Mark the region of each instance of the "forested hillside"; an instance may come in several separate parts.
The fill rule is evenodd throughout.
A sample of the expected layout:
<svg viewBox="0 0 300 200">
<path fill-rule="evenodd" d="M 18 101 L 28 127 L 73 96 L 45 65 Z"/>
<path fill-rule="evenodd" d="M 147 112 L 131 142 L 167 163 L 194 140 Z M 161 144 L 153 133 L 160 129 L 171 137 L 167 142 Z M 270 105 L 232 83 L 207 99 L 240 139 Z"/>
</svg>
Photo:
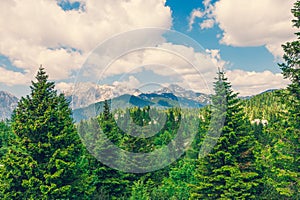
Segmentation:
<svg viewBox="0 0 300 200">
<path fill-rule="evenodd" d="M 31 86 L 31 93 L 20 99 L 10 121 L 0 121 L 0 199 L 129 199 L 134 200 L 165 199 L 300 199 L 300 74 L 299 65 L 300 33 L 296 32 L 297 40 L 283 45 L 285 62 L 279 65 L 285 78 L 291 81 L 286 89 L 263 93 L 246 100 L 241 100 L 233 90 L 224 70 L 218 70 L 214 84 L 214 93 L 211 97 L 211 104 L 200 108 L 160 108 L 149 105 L 111 110 L 109 100 L 101 103 L 102 108 L 98 116 L 75 123 L 68 102 L 63 94 L 58 94 L 55 88 L 55 83 L 48 80 L 48 76 L 44 68 L 40 68 Z M 300 25 L 300 1 L 297 1 L 292 12 L 295 17 L 294 26 L 299 29 Z"/>
<path fill-rule="evenodd" d="M 289 125 L 288 113 L 291 107 L 282 99 L 287 90 L 275 91 L 261 94 L 246 100 L 240 100 L 233 91 L 223 72 L 219 72 L 215 85 L 216 94 L 212 98 L 212 102 L 217 102 L 225 96 L 228 101 L 226 108 L 215 111 L 209 106 L 197 109 L 170 108 L 165 110 L 151 107 L 121 109 L 110 112 L 108 100 L 104 104 L 103 112 L 96 118 L 83 121 L 77 125 L 77 130 L 68 118 L 70 111 L 63 96 L 57 96 L 53 88 L 53 83 L 48 82 L 44 71 L 41 69 L 33 86 L 32 97 L 22 98 L 10 122 L 1 122 L 1 198 L 7 199 L 40 197 L 44 199 L 66 198 L 93 199 L 98 197 L 109 199 L 215 199 L 223 198 L 272 199 L 299 198 L 298 173 L 295 168 L 296 162 L 292 143 L 294 130 Z M 147 153 L 164 147 L 177 136 L 183 117 L 188 122 L 181 130 L 180 140 L 176 140 L 183 144 L 189 142 L 190 132 L 194 133 L 193 140 L 182 155 L 168 166 L 156 171 L 136 174 L 113 169 L 103 163 L 107 162 L 124 166 L 131 170 L 140 167 L 134 163 L 126 163 L 120 154 L 111 151 L 109 146 L 96 130 L 102 129 L 108 140 L 118 147 L 127 151 L 139 153 Z M 210 125 L 214 116 L 223 116 L 222 111 L 226 116 L 220 137 L 216 136 L 216 143 L 207 156 L 201 157 L 201 148 L 208 135 L 208 131 L 217 131 Z M 268 120 L 267 124 L 256 122 L 251 124 L 252 119 L 263 119 Z M 104 152 L 102 163 L 96 159 L 98 152 Z M 145 126 L 155 122 L 156 130 L 145 128 Z M 150 137 L 140 137 L 150 133 L 158 130 L 158 133 Z M 79 134 L 83 141 L 83 145 L 79 141 Z M 159 162 L 169 159 L 161 157 Z M 193 124 L 197 124 L 196 129 L 192 129 Z M 139 134 L 139 137 L 134 137 L 134 133 Z M 147 163 L 152 166 L 156 163 Z M 171 154 L 160 154 L 164 156 Z"/>
<path fill-rule="evenodd" d="M 283 90 L 277 90 L 275 91 L 267 92 L 254 96 L 250 99 L 248 100 L 244 100 L 242 104 L 243 104 L 244 110 L 246 114 L 249 118 L 252 121 L 256 119 L 265 120 L 274 122 L 278 117 L 285 112 L 289 112 L 287 106 L 284 102 L 284 100 L 281 96 L 287 91 Z"/>
</svg>

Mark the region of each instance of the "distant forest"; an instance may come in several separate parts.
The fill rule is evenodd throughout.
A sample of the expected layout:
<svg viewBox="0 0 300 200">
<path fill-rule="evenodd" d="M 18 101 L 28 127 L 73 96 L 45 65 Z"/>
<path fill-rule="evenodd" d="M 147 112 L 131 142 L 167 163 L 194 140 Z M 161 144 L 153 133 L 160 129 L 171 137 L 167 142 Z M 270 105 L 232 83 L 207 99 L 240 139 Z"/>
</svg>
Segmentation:
<svg viewBox="0 0 300 200">
<path fill-rule="evenodd" d="M 54 82 L 49 81 L 44 68 L 40 68 L 31 86 L 31 94 L 21 98 L 10 120 L 0 122 L 0 199 L 129 199 L 133 200 L 168 199 L 180 200 L 189 199 L 300 199 L 300 32 L 296 32 L 297 40 L 282 45 L 284 52 L 283 63 L 278 64 L 285 79 L 289 79 L 290 83 L 287 88 L 260 94 L 248 99 L 239 99 L 233 90 L 230 81 L 226 77 L 226 72 L 222 70 L 217 71 L 214 86 L 214 93 L 211 98 L 211 104 L 202 108 L 181 108 L 177 107 L 166 109 L 152 108 L 148 106 L 141 108 L 137 107 L 111 110 L 108 101 L 105 101 L 103 110 L 97 117 L 88 119 L 75 124 L 69 104 L 64 95 L 56 92 Z M 156 161 L 140 164 L 135 162 L 127 163 L 123 154 L 115 151 L 115 146 L 125 151 L 137 153 L 136 160 L 144 160 L 142 155 L 163 148 L 169 144 L 174 149 L 158 155 Z M 300 23 L 300 1 L 298 0 L 292 10 L 294 17 L 293 24 L 299 31 Z M 155 135 L 146 137 L 152 130 L 146 128 L 150 123 L 159 130 Z M 171 160 L 171 163 L 154 171 L 147 170 L 156 165 L 161 166 Z M 119 170 L 109 167 L 106 163 L 116 166 L 124 166 L 124 170 Z M 151 116 L 159 116 L 154 123 Z M 133 169 L 141 173 L 132 173 Z M 97 157 L 103 157 L 102 162 Z M 193 140 L 188 139 L 193 135 Z M 166 116 L 163 120 L 160 116 Z M 184 147 L 184 153 L 180 153 Z"/>
</svg>

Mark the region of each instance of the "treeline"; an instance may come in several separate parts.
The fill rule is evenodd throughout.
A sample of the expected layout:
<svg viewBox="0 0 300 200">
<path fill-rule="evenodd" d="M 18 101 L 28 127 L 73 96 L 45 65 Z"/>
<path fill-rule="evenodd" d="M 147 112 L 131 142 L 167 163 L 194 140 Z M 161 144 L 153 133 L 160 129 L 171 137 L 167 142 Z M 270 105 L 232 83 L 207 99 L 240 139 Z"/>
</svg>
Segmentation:
<svg viewBox="0 0 300 200">
<path fill-rule="evenodd" d="M 283 45 L 285 62 L 280 64 L 284 77 L 292 81 L 286 89 L 260 95 L 249 100 L 241 101 L 233 91 L 223 71 L 218 71 L 214 87 L 215 94 L 211 97 L 212 104 L 201 109 L 187 110 L 176 108 L 165 110 L 154 109 L 150 107 L 111 111 L 107 102 L 103 112 L 96 117 L 75 125 L 71 116 L 71 110 L 63 94 L 57 94 L 54 83 L 48 81 L 48 77 L 43 68 L 39 69 L 36 82 L 32 82 L 31 93 L 20 100 L 10 122 L 0 122 L 0 199 L 132 199 L 145 200 L 154 199 L 300 199 L 300 74 L 299 65 L 300 33 L 297 32 L 297 40 Z M 298 0 L 292 10 L 295 18 L 293 22 L 296 28 L 300 28 L 300 1 Z M 146 157 L 150 162 L 140 162 L 148 153 L 163 149 L 156 158 Z M 126 152 L 133 152 L 133 162 L 128 162 Z M 263 119 L 269 122 L 264 124 L 257 121 L 251 122 L 256 119 Z"/>
<path fill-rule="evenodd" d="M 4 199 L 169 199 L 288 199 L 299 199 L 299 139 L 296 124 L 289 113 L 295 108 L 284 100 L 289 90 L 274 91 L 256 96 L 249 100 L 240 100 L 233 91 L 223 72 L 219 72 L 215 84 L 215 93 L 212 97 L 212 105 L 199 109 L 187 109 L 175 108 L 164 110 L 147 107 L 143 108 L 133 108 L 111 112 L 107 100 L 104 105 L 104 110 L 98 117 L 83 121 L 75 126 L 71 117 L 71 111 L 63 95 L 58 95 L 54 89 L 54 84 L 48 81 L 43 67 L 38 73 L 30 95 L 21 99 L 11 121 L 0 123 L 1 145 L 0 154 L 1 158 L 0 165 L 1 190 L 0 197 Z M 174 152 L 179 154 L 165 167 L 147 173 L 150 165 L 154 166 L 158 163 L 128 163 L 123 155 L 115 150 L 115 146 L 128 152 L 149 153 L 172 143 L 177 150 L 156 155 L 159 162 L 168 161 Z M 253 118 L 268 119 L 268 124 L 250 123 Z M 118 171 L 111 166 L 121 166 Z M 130 170 L 145 173 L 129 173 Z M 181 138 L 174 141 L 179 133 Z M 180 153 L 180 148 L 184 148 L 184 152 Z"/>
</svg>

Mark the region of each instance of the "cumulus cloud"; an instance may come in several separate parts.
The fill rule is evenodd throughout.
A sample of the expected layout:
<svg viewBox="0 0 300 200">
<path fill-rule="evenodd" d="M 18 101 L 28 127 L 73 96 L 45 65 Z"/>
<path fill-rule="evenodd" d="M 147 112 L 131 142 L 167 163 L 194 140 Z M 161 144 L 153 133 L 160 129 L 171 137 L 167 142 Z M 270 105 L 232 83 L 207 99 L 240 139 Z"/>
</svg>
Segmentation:
<svg viewBox="0 0 300 200">
<path fill-rule="evenodd" d="M 69 92 L 74 84 L 75 83 L 58 82 L 60 83 L 56 83 L 55 87 L 57 87 L 55 88 L 61 92 Z"/>
<path fill-rule="evenodd" d="M 206 54 L 207 52 L 210 56 L 210 58 L 214 64 L 218 68 L 222 69 L 226 68 L 226 66 L 230 65 L 230 62 L 226 61 L 225 61 L 221 58 L 220 51 L 219 49 L 206 49 Z"/>
<path fill-rule="evenodd" d="M 8 70 L 3 67 L 0 66 L 0 83 L 6 83 L 6 85 L 10 86 L 17 85 L 21 85 L 30 83 L 30 79 L 23 74 L 19 72 L 16 72 Z"/>
<path fill-rule="evenodd" d="M 261 92 L 265 91 L 268 89 L 276 89 L 285 88 L 289 81 L 284 79 L 283 78 L 282 74 L 278 73 L 273 73 L 270 71 L 257 72 L 251 71 L 235 70 L 231 70 L 233 71 L 227 71 L 227 76 L 233 87 L 234 91 L 239 92 L 241 96 L 246 96 L 260 93 Z"/>
<path fill-rule="evenodd" d="M 273 54 L 275 58 L 281 58 L 283 54 L 281 44 L 291 40 L 295 39 L 294 34 L 295 30 L 292 26 L 291 21 L 293 17 L 290 11 L 293 6 L 293 1 L 271 0 L 253 0 L 249 1 L 231 0 L 219 0 L 213 5 L 207 6 L 206 10 L 202 12 L 205 16 L 201 15 L 200 17 L 207 18 L 200 25 L 201 29 L 208 28 L 212 28 L 215 22 L 223 31 L 220 42 L 224 44 L 241 47 L 254 46 L 265 46 Z"/>
<path fill-rule="evenodd" d="M 191 47 L 180 45 L 175 45 L 171 43 L 162 43 L 155 48 L 145 49 L 138 50 L 126 55 L 113 63 L 110 67 L 116 69 L 111 73 L 118 73 L 120 69 L 119 65 L 120 66 L 125 66 L 121 68 L 127 71 L 131 71 L 130 67 L 142 66 L 153 65 L 160 65 L 169 67 L 178 72 L 177 73 L 182 75 L 187 74 L 192 74 L 196 71 L 203 73 L 217 69 L 217 66 L 223 67 L 226 62 L 221 59 L 219 50 L 208 50 L 200 52 L 196 51 Z M 162 73 L 162 75 L 167 75 L 168 73 L 164 74 L 157 69 L 156 73 Z"/>
<path fill-rule="evenodd" d="M 153 48 L 147 48 L 139 49 L 127 53 L 115 60 L 108 66 L 103 65 L 101 61 L 105 59 L 101 56 L 96 59 L 96 56 L 93 60 L 94 65 L 87 65 L 86 71 L 94 71 L 88 77 L 87 79 L 96 81 L 100 79 L 104 79 L 108 77 L 113 77 L 120 74 L 128 76 L 131 74 L 137 74 L 146 71 L 152 71 L 151 75 L 155 74 L 159 77 L 169 77 L 165 80 L 173 80 L 176 82 L 184 83 L 187 85 L 191 85 L 192 89 L 198 90 L 206 87 L 206 82 L 204 78 L 209 74 L 215 74 L 218 67 L 223 68 L 226 62 L 222 60 L 219 54 L 219 50 L 196 51 L 191 47 L 180 45 L 175 45 L 171 43 L 165 42 Z M 208 81 L 213 81 L 213 77 L 209 77 Z M 98 72 L 89 68 L 89 66 L 94 69 L 98 69 Z M 201 85 L 199 85 L 199 80 L 202 80 Z M 94 74 L 100 74 L 98 76 Z"/>
<path fill-rule="evenodd" d="M 178 84 L 186 88 L 205 93 L 213 93 L 213 84 L 218 68 L 225 69 L 231 64 L 229 62 L 222 59 L 220 53 L 220 49 L 207 49 L 202 52 L 196 52 L 193 48 L 181 45 L 176 45 L 169 43 L 163 43 L 155 48 L 145 49 L 139 49 L 124 55 L 113 62 L 109 67 L 105 69 L 103 76 L 110 77 L 120 74 L 124 74 L 128 77 L 131 77 L 131 81 L 122 81 L 123 84 L 133 82 L 135 86 L 138 85 L 143 84 L 143 80 L 139 83 L 134 81 L 133 77 L 137 74 L 140 74 L 145 68 L 152 71 L 155 74 L 160 77 L 174 77 L 174 83 Z M 252 72 L 241 70 L 227 70 L 227 75 L 235 91 L 240 93 L 243 96 L 256 94 L 271 88 L 284 88 L 288 83 L 288 81 L 283 79 L 282 75 L 270 72 L 271 71 L 257 72 Z M 164 84 L 163 79 L 158 83 Z M 91 76 L 89 80 L 94 79 Z M 170 78 L 165 78 L 166 80 L 170 80 Z"/>
<path fill-rule="evenodd" d="M 165 5 L 166 0 L 153 0 L 149 1 L 135 0 L 115 0 L 113 4 L 108 0 L 79 0 L 81 5 L 79 9 L 65 11 L 56 3 L 62 1 L 36 0 L 2 0 L 0 4 L 0 35 L 1 39 L 0 54 L 8 57 L 12 64 L 25 73 L 12 71 L 0 66 L 0 82 L 8 85 L 29 84 L 39 65 L 43 64 L 52 79 L 57 80 L 57 88 L 63 91 L 68 89 L 73 84 L 61 81 L 70 77 L 72 73 L 80 68 L 95 47 L 100 43 L 116 34 L 138 28 L 153 27 L 170 28 L 172 24 L 171 9 Z M 224 44 L 236 46 L 252 46 L 265 45 L 275 55 L 280 54 L 282 42 L 293 38 L 291 24 L 287 23 L 291 18 L 289 11 L 293 2 L 277 0 L 252 1 L 220 0 L 214 5 L 210 5 L 210 0 L 203 1 L 206 10 L 194 9 L 190 16 L 189 26 L 191 30 L 196 18 L 205 17 L 200 25 L 202 29 L 212 27 L 216 22 L 224 32 L 220 38 Z M 129 52 L 113 62 L 106 71 L 107 77 L 130 72 L 139 72 L 141 66 L 151 66 L 152 71 L 161 76 L 173 76 L 181 77 L 179 84 L 187 85 L 192 89 L 208 93 L 212 93 L 207 86 L 211 87 L 218 67 L 223 68 L 229 63 L 221 59 L 219 50 L 206 50 L 206 53 L 196 51 L 190 47 L 168 43 L 159 35 L 150 34 L 146 45 L 157 42 L 156 49 L 145 49 Z M 285 83 L 280 75 L 269 72 L 257 72 L 235 71 L 227 71 L 234 87 L 243 94 L 252 93 L 266 89 L 280 87 Z M 126 47 L 128 42 L 145 43 L 144 36 L 134 35 L 133 39 L 125 38 L 122 42 L 122 46 Z M 96 54 L 93 59 L 98 66 L 112 59 L 111 54 L 104 49 L 101 55 L 108 55 L 100 61 Z M 136 77 L 130 76 L 127 82 L 134 85 L 138 83 Z M 95 69 L 85 75 L 95 75 Z M 69 0 L 70 3 L 77 0 Z M 112 49 L 113 52 L 119 49 Z M 242 89 L 246 91 L 242 93 Z"/>
<path fill-rule="evenodd" d="M 113 3 L 109 0 L 80 0 L 81 8 L 77 10 L 71 10 L 65 11 L 56 3 L 62 1 L 56 1 L 42 0 L 38 1 L 32 0 L 2 0 L 0 8 L 0 35 L 1 39 L 0 50 L 0 54 L 7 56 L 14 66 L 26 71 L 25 76 L 31 78 L 40 64 L 44 65 L 52 79 L 61 79 L 68 78 L 73 70 L 79 69 L 89 53 L 98 44 L 115 34 L 126 31 L 146 27 L 155 27 L 170 28 L 172 24 L 171 12 L 169 7 L 165 6 L 165 0 L 141 1 L 143 0 L 117 0 Z M 10 73 L 6 75 L 11 75 L 14 73 Z M 69 2 L 76 2 L 73 0 Z"/>
<path fill-rule="evenodd" d="M 291 21 L 293 17 L 290 11 L 293 6 L 293 1 L 271 0 L 254 0 L 250 1 L 228 0 L 220 0 L 215 5 L 213 13 L 216 21 L 224 32 L 221 42 L 228 45 L 239 46 L 256 46 L 265 45 L 272 54 L 276 57 L 281 57 L 282 53 L 281 48 L 277 48 L 283 43 L 294 38 L 293 32 L 296 32 L 292 27 Z"/>
<path fill-rule="evenodd" d="M 137 78 L 133 76 L 129 76 L 128 79 L 129 80 L 115 81 L 112 85 L 119 87 L 119 86 L 124 87 L 124 85 L 129 88 L 137 88 L 139 87 L 141 83 Z"/>
<path fill-rule="evenodd" d="M 192 89 L 192 90 L 209 94 L 213 93 L 213 84 L 218 68 L 225 69 L 230 63 L 222 59 L 220 55 L 220 50 L 216 49 L 208 49 L 203 52 L 195 52 L 193 48 L 180 45 L 176 45 L 168 43 L 163 43 L 156 48 L 150 49 L 142 49 L 126 54 L 118 59 L 109 66 L 102 75 L 115 79 L 113 83 L 114 86 L 125 86 L 129 88 L 138 88 L 143 85 L 150 82 L 162 85 L 168 85 L 168 81 L 173 80 L 173 82 L 187 89 Z M 284 88 L 288 83 L 288 81 L 283 79 L 281 74 L 270 72 L 271 71 L 258 72 L 239 70 L 226 70 L 226 75 L 231 83 L 235 92 L 239 92 L 241 96 L 257 94 L 271 88 Z M 63 91 L 72 85 L 71 83 L 57 83 L 57 88 Z M 87 77 L 87 80 L 95 82 L 100 78 L 96 76 Z M 147 80 L 140 77 L 140 75 L 149 77 Z M 119 77 L 120 73 L 124 75 Z M 153 73 L 149 73 L 150 69 Z"/>
</svg>

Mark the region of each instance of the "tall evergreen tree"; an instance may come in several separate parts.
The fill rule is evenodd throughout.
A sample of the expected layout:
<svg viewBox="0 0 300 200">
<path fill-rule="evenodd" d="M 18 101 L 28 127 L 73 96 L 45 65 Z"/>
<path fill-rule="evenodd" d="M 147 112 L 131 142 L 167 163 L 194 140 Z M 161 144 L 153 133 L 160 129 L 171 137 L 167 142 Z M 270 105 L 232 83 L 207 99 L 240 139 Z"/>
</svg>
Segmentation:
<svg viewBox="0 0 300 200">
<path fill-rule="evenodd" d="M 15 111 L 12 117 L 12 129 L 17 138 L 15 143 L 4 158 L 3 161 L 4 168 L 1 172 L 1 178 L 4 183 L 0 190 L 6 199 L 32 199 L 36 198 L 43 199 L 84 199 L 94 189 L 89 187 L 89 177 L 85 176 L 85 171 L 86 161 L 83 156 L 83 147 L 72 120 L 71 115 L 71 110 L 63 94 L 58 95 L 53 82 L 49 82 L 44 68 L 40 67 L 36 77 L 37 81 L 32 83 L 31 90 L 31 94 L 21 98 Z"/>
<path fill-rule="evenodd" d="M 285 62 L 286 63 L 279 64 L 280 67 L 284 76 L 284 78 L 292 80 L 290 85 L 289 83 L 288 90 L 292 96 L 293 95 L 296 98 L 293 100 L 298 102 L 290 102 L 295 104 L 293 106 L 297 106 L 298 110 L 296 111 L 299 111 L 300 97 L 300 32 L 296 32 L 295 34 L 297 37 L 296 41 L 288 42 L 286 44 L 282 45 L 284 52 L 285 52 L 283 58 Z M 294 7 L 291 11 L 295 18 L 292 20 L 293 24 L 293 26 L 299 29 L 300 27 L 300 1 L 295 2 Z M 299 117 L 299 112 L 297 116 Z"/>
<path fill-rule="evenodd" d="M 250 130 L 250 125 L 244 114 L 240 101 L 232 90 L 230 84 L 225 77 L 224 72 L 219 72 L 214 86 L 215 94 L 212 99 L 214 105 L 221 107 L 214 115 L 221 116 L 225 116 L 224 125 L 221 129 L 221 134 L 216 144 L 208 154 L 198 160 L 198 166 L 195 175 L 198 183 L 192 186 L 193 190 L 191 196 L 192 199 L 237 199 L 235 198 L 249 199 L 254 198 L 255 191 L 258 184 L 257 180 L 258 175 L 255 169 L 255 159 L 253 150 L 254 150 L 255 143 L 253 134 Z M 217 126 L 215 127 L 211 127 L 212 131 L 219 131 Z M 228 109 L 223 109 L 224 105 Z"/>
<path fill-rule="evenodd" d="M 279 65 L 282 70 L 283 76 L 291 81 L 287 88 L 287 93 L 284 100 L 289 108 L 288 113 L 285 113 L 288 123 L 286 129 L 286 136 L 285 138 L 287 145 L 293 147 L 292 155 L 293 159 L 292 164 L 287 170 L 293 174 L 293 179 L 290 184 L 289 188 L 293 197 L 296 198 L 300 198 L 298 194 L 300 193 L 300 122 L 299 124 L 300 118 L 300 31 L 299 33 L 300 23 L 300 1 L 298 0 L 294 3 L 294 7 L 291 11 L 294 16 L 293 22 L 293 26 L 297 28 L 299 31 L 294 34 L 298 37 L 295 41 L 289 42 L 283 45 L 284 54 L 283 58 L 285 62 Z"/>
<path fill-rule="evenodd" d="M 288 42 L 286 44 L 282 45 L 284 52 L 285 52 L 283 58 L 285 62 L 279 65 L 282 71 L 284 78 L 288 79 L 292 82 L 288 85 L 288 90 L 290 97 L 288 102 L 292 108 L 290 111 L 291 114 L 294 122 L 295 128 L 300 129 L 300 126 L 298 122 L 300 121 L 300 32 L 296 32 L 295 34 L 297 37 L 296 41 Z M 294 7 L 291 11 L 295 18 L 292 20 L 293 24 L 293 26 L 299 29 L 300 27 L 300 1 L 295 2 Z"/>
</svg>

